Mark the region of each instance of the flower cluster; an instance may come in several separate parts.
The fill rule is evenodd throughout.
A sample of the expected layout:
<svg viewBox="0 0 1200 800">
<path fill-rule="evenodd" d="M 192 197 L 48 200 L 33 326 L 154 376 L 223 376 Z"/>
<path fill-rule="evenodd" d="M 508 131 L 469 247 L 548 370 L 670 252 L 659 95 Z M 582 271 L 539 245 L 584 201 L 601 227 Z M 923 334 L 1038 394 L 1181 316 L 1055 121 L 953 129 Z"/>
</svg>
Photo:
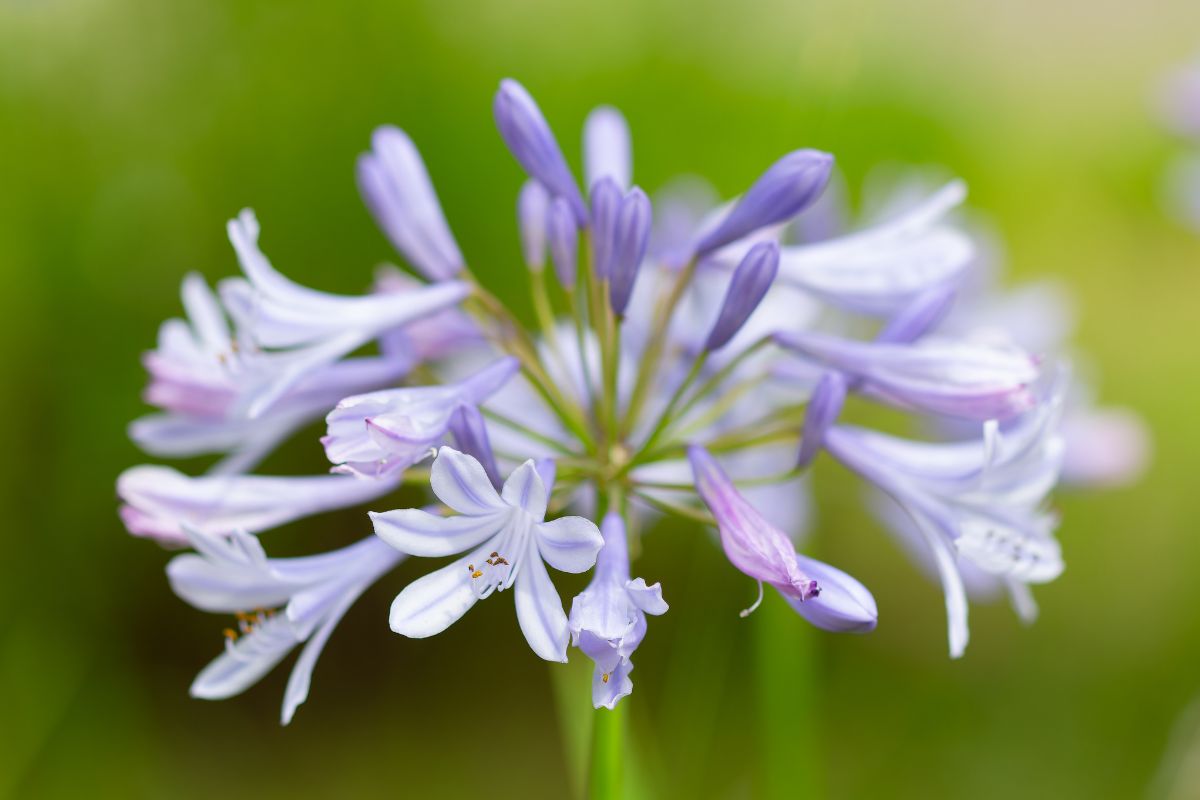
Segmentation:
<svg viewBox="0 0 1200 800">
<path fill-rule="evenodd" d="M 808 506 L 806 472 L 823 451 L 895 501 L 888 522 L 936 572 L 946 589 L 952 655 L 961 655 L 967 639 L 966 586 L 987 582 L 1007 587 L 1025 609 L 1030 585 L 1055 579 L 1063 563 L 1046 502 L 1067 457 L 1061 423 L 1066 383 L 1055 355 L 955 324 L 955 298 L 968 302 L 976 247 L 949 215 L 966 194 L 955 181 L 870 224 L 849 231 L 826 189 L 834 174 L 831 154 L 800 149 L 777 160 L 734 201 L 721 205 L 697 182 L 670 186 L 654 200 L 632 182 L 631 136 L 622 114 L 598 108 L 584 122 L 584 192 L 540 110 L 523 86 L 506 79 L 493 102 L 499 134 L 529 177 L 517 196 L 517 219 L 537 325 L 526 327 L 474 276 L 447 223 L 421 156 L 407 134 L 381 127 L 357 165 L 358 184 L 370 214 L 420 279 L 388 268 L 365 296 L 337 296 L 294 284 L 275 269 L 259 247 L 259 225 L 249 210 L 228 224 L 244 277 L 224 280 L 215 293 L 196 275 L 182 284 L 187 319 L 169 319 L 145 361 L 151 380 L 145 399 L 162 410 L 132 425 L 133 439 L 152 456 L 223 455 L 205 475 L 190 476 L 163 466 L 134 466 L 117 481 L 129 531 L 197 551 L 172 559 L 167 571 L 175 593 L 198 609 L 236 615 L 223 652 L 196 678 L 193 695 L 220 699 L 244 690 L 303 642 L 284 702 L 284 723 L 307 694 L 314 662 L 339 620 L 360 594 L 408 556 L 458 558 L 403 587 L 390 607 L 391 630 L 414 639 L 443 632 L 478 602 L 512 588 L 519 627 L 536 656 L 562 662 L 575 646 L 595 663 L 593 704 L 610 709 L 632 690 L 633 654 L 647 636 L 647 616 L 667 613 L 662 586 L 631 575 L 630 547 L 663 513 L 714 527 L 730 564 L 758 584 L 768 583 L 807 622 L 833 632 L 871 632 L 879 616 L 873 595 L 851 574 L 797 552 Z M 370 513 L 375 535 L 343 549 L 305 558 L 267 558 L 256 536 L 300 517 L 385 499 L 402 484 L 428 486 L 431 505 Z M 321 416 L 332 475 L 266 476 L 250 472 L 276 445 Z M 914 442 L 848 423 L 843 406 L 851 394 L 921 419 L 926 439 Z M 567 612 L 547 568 L 594 575 Z"/>
</svg>

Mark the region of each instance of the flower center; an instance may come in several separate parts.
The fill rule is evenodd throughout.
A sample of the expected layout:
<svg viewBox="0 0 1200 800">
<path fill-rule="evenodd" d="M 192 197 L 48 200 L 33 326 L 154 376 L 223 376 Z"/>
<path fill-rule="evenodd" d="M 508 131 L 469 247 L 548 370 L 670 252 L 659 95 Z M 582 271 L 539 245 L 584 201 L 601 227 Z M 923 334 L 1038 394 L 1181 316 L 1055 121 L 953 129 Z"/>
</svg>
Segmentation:
<svg viewBox="0 0 1200 800">
<path fill-rule="evenodd" d="M 222 631 L 227 647 L 232 646 L 240 636 L 249 635 L 277 614 L 278 609 L 272 608 L 257 608 L 249 611 L 241 611 L 235 612 L 236 627 L 226 628 Z"/>
</svg>

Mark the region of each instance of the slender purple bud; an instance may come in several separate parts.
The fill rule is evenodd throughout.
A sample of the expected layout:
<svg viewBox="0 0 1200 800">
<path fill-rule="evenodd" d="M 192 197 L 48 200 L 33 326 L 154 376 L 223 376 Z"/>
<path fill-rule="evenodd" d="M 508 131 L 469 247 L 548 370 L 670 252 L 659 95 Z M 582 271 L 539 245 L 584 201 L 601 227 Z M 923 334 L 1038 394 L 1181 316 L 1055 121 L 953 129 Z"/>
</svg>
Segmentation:
<svg viewBox="0 0 1200 800">
<path fill-rule="evenodd" d="M 696 246 L 697 257 L 706 254 L 764 227 L 789 220 L 814 202 L 821 194 L 831 175 L 833 158 L 830 154 L 809 149 L 792 152 L 778 160 L 754 183 L 717 227 L 704 235 Z"/>
<path fill-rule="evenodd" d="M 544 187 L 535 179 L 528 179 L 523 186 L 518 197 L 518 222 L 521 238 L 523 255 L 527 265 L 533 271 L 540 272 L 544 269 L 546 258 L 547 234 L 547 223 L 551 199 Z"/>
<path fill-rule="evenodd" d="M 879 343 L 906 344 L 916 341 L 938 325 L 947 313 L 955 298 L 956 288 L 949 284 L 942 284 L 925 290 L 887 322 L 876 338 Z"/>
<path fill-rule="evenodd" d="M 757 308 L 771 286 L 778 271 L 780 252 L 778 245 L 773 242 L 762 242 L 751 248 L 735 270 L 726 293 L 722 307 L 705 345 L 706 350 L 711 351 L 723 348 L 741 328 Z"/>
<path fill-rule="evenodd" d="M 483 467 L 488 478 L 495 488 L 499 489 L 503 482 L 498 471 L 483 415 L 475 405 L 466 405 L 459 408 L 451 419 L 449 428 L 460 451 L 474 457 Z"/>
<path fill-rule="evenodd" d="M 544 485 L 547 498 L 553 490 L 556 478 L 556 462 L 553 458 L 546 457 L 538 459 L 535 463 L 535 468 Z"/>
<path fill-rule="evenodd" d="M 500 84 L 493 106 L 495 119 L 500 133 L 511 152 L 527 173 L 542 183 L 552 195 L 566 199 L 579 227 L 586 224 L 586 211 L 582 197 L 553 134 L 536 103 L 523 86 L 511 79 L 504 79 Z"/>
<path fill-rule="evenodd" d="M 610 275 L 610 303 L 617 316 L 622 316 L 628 304 L 643 259 L 648 245 L 652 213 L 650 201 L 640 188 L 634 187 L 625 197 L 622 202 L 615 230 Z"/>
<path fill-rule="evenodd" d="M 593 269 L 597 277 L 602 280 L 610 276 L 616 226 L 622 202 L 622 191 L 613 179 L 606 177 L 594 183 L 591 193 L 591 229 L 593 256 Z"/>
<path fill-rule="evenodd" d="M 578 233 L 575 219 L 567 202 L 562 197 L 556 197 L 550 207 L 548 226 L 550 252 L 560 284 L 567 290 L 573 289 L 576 277 L 578 244 Z"/>
<path fill-rule="evenodd" d="M 585 121 L 583 146 L 586 186 L 593 187 L 600 179 L 611 178 L 623 192 L 630 186 L 632 169 L 630 137 L 628 125 L 620 111 L 607 105 L 594 108 Z"/>
<path fill-rule="evenodd" d="M 808 404 L 805 417 L 797 463 L 798 468 L 804 468 L 811 464 L 823 445 L 826 433 L 838 417 L 844 402 L 847 388 L 845 380 L 840 373 L 831 371 L 823 373 Z"/>
</svg>

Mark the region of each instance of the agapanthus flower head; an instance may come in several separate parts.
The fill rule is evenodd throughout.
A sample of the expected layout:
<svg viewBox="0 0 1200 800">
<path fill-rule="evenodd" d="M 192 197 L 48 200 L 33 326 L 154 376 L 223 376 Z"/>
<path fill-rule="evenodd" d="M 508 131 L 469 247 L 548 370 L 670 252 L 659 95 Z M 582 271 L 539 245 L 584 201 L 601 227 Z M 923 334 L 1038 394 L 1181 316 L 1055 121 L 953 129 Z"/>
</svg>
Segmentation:
<svg viewBox="0 0 1200 800">
<path fill-rule="evenodd" d="M 152 379 L 146 397 L 165 412 L 134 424 L 134 437 L 154 455 L 227 454 L 208 474 L 190 476 L 164 466 L 135 466 L 117 481 L 129 530 L 198 551 L 170 562 L 171 586 L 197 608 L 238 615 L 225 652 L 196 679 L 195 694 L 219 698 L 240 692 L 304 642 L 285 700 L 284 720 L 306 695 L 313 662 L 346 609 L 405 555 L 455 559 L 400 589 L 389 610 L 392 631 L 417 640 L 448 629 L 478 601 L 512 589 L 519 628 L 535 655 L 565 662 L 571 643 L 594 662 L 593 706 L 611 709 L 632 691 L 633 655 L 647 632 L 647 616 L 666 612 L 662 586 L 635 577 L 630 542 L 666 514 L 712 526 L 731 565 L 759 584 L 770 584 L 806 621 L 829 632 L 868 632 L 879 620 L 871 591 L 843 570 L 798 553 L 795 541 L 811 516 L 809 468 L 825 451 L 895 501 L 908 523 L 889 522 L 944 582 L 954 656 L 966 646 L 966 585 L 1004 586 L 1025 613 L 1033 607 L 1028 586 L 1055 578 L 1064 568 L 1047 499 L 1064 463 L 1060 367 L 1017 338 L 958 327 L 955 312 L 978 284 L 965 279 L 976 250 L 949 214 L 966 196 L 959 181 L 892 210 L 887 218 L 846 233 L 835 197 L 817 203 L 832 177 L 832 155 L 801 148 L 776 161 L 739 199 L 722 204 L 702 180 L 654 198 L 634 183 L 629 125 L 617 110 L 600 106 L 583 123 L 583 193 L 541 111 L 524 87 L 505 79 L 492 107 L 501 137 L 529 176 L 516 199 L 522 268 L 511 278 L 527 278 L 536 328 L 527 327 L 475 274 L 453 237 L 415 143 L 397 128 L 379 128 L 356 169 L 367 208 L 411 268 L 432 283 L 385 268 L 370 294 L 345 298 L 299 286 L 276 271 L 259 248 L 257 219 L 246 211 L 228 226 L 245 277 L 222 281 L 219 301 L 197 275 L 184 280 L 186 320 L 168 321 L 146 363 Z M 254 535 L 306 516 L 370 502 L 374 536 L 320 556 L 267 559 Z M 321 442 L 336 474 L 283 476 L 245 474 L 284 438 L 323 415 L 328 428 Z M 926 441 L 888 435 L 850 422 L 852 393 L 911 414 Z M 596 570 L 567 615 L 546 565 L 570 574 Z M 428 489 L 428 497 L 400 508 L 390 494 L 401 485 Z M 821 214 L 820 225 L 788 225 L 806 210 Z M 547 257 L 558 280 L 546 280 Z"/>
</svg>

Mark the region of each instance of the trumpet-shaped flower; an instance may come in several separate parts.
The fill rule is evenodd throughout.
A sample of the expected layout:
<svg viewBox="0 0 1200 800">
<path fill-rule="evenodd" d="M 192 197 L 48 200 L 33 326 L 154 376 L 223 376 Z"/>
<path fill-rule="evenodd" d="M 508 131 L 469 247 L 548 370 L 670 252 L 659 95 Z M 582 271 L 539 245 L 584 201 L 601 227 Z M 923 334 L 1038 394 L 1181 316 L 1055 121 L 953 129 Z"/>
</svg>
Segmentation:
<svg viewBox="0 0 1200 800">
<path fill-rule="evenodd" d="M 268 558 L 256 538 L 236 529 L 227 537 L 213 536 L 185 526 L 186 537 L 197 553 L 176 556 L 167 566 L 168 579 L 176 594 L 194 607 L 205 611 L 237 615 L 236 627 L 226 629 L 225 651 L 200 672 L 191 686 L 191 695 L 206 699 L 223 699 L 239 694 L 257 682 L 300 644 L 305 644 L 286 684 L 281 720 L 285 726 L 308 696 L 313 669 L 324 647 L 343 615 L 365 590 L 402 560 L 404 556 L 371 536 L 335 552 L 299 558 Z"/>
<path fill-rule="evenodd" d="M 447 446 L 440 448 L 429 478 L 434 495 L 458 515 L 443 517 L 416 508 L 370 514 L 377 536 L 401 552 L 424 557 L 437 557 L 466 552 L 460 559 L 410 584 L 394 599 L 389 620 L 393 631 L 419 639 L 440 633 L 464 615 L 475 603 L 497 591 L 514 588 L 518 622 L 532 650 L 545 660 L 565 662 L 569 633 L 568 622 L 558 594 L 545 568 L 547 563 L 561 571 L 576 573 L 592 568 L 603 542 L 599 529 L 591 521 L 574 515 L 544 522 L 549 492 L 532 460 L 525 462 L 508 477 L 499 493 L 493 487 L 479 461 Z"/>
<path fill-rule="evenodd" d="M 646 634 L 646 614 L 660 615 L 669 610 L 658 583 L 648 586 L 643 578 L 631 579 L 625 526 L 621 516 L 610 511 L 601 523 L 604 544 L 599 553 L 593 578 L 588 587 L 574 599 L 569 617 L 572 643 L 594 661 L 593 707 L 613 709 L 619 700 L 632 692 L 632 683 L 628 675 L 633 670 L 632 655 Z"/>
<path fill-rule="evenodd" d="M 188 526 L 207 535 L 224 535 L 240 530 L 256 533 L 308 516 L 367 502 L 394 490 L 399 478 L 376 482 L 365 482 L 338 475 L 296 476 L 277 476 L 214 474 L 192 477 L 165 466 L 143 465 L 128 469 L 118 478 L 117 491 L 123 503 L 119 514 L 132 534 L 153 538 L 165 544 L 186 544 Z"/>
</svg>

